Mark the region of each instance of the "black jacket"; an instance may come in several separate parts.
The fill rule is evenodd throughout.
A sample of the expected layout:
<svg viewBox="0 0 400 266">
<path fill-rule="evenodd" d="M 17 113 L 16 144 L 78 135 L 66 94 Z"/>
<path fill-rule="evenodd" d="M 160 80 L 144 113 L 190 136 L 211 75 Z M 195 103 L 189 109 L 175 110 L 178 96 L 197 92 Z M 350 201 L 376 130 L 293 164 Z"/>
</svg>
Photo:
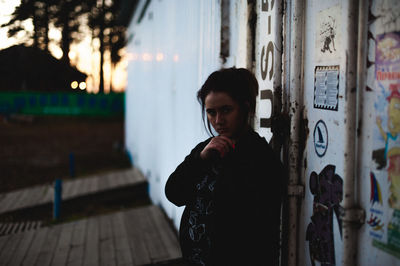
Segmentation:
<svg viewBox="0 0 400 266">
<path fill-rule="evenodd" d="M 211 254 L 207 265 L 273 265 L 277 263 L 279 255 L 280 211 L 283 192 L 284 176 L 281 162 L 273 152 L 266 140 L 250 129 L 237 143 L 235 149 L 229 153 L 222 159 L 217 159 L 212 162 L 203 161 L 200 157 L 200 153 L 212 138 L 198 144 L 170 176 L 165 187 L 165 192 L 168 199 L 177 206 L 186 205 L 181 221 L 180 232 L 180 240 L 184 259 L 187 255 L 187 240 L 185 236 L 189 221 L 189 213 L 194 209 L 198 195 L 198 187 L 206 175 L 211 173 L 216 166 L 221 170 L 217 177 L 216 188 L 213 197 L 215 204 L 215 214 L 210 222 L 212 226 L 211 241 Z"/>
</svg>

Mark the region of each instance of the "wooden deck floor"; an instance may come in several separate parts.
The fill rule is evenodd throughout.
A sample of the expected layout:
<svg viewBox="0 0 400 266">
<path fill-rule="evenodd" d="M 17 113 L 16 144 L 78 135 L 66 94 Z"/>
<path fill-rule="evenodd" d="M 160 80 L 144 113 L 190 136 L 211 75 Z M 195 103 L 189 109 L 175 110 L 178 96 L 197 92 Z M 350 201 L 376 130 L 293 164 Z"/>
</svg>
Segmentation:
<svg viewBox="0 0 400 266">
<path fill-rule="evenodd" d="M 156 206 L 147 206 L 122 212 L 94 217 L 87 219 L 42 228 L 21 233 L 8 235 L 0 237 L 0 265 L 36 265 L 41 266 L 54 265 L 144 265 L 181 258 L 181 254 L 177 238 L 161 210 Z"/>
<path fill-rule="evenodd" d="M 114 189 L 121 187 L 131 186 L 146 182 L 145 177 L 135 168 L 126 170 L 114 171 L 109 173 L 83 178 L 78 178 L 74 180 L 67 180 L 63 182 L 63 187 L 62 196 L 63 200 L 73 199 L 74 198 Z M 13 192 L 0 194 L 0 214 L 45 204 L 53 202 L 54 192 L 52 185 L 42 185 L 14 191 Z"/>
</svg>

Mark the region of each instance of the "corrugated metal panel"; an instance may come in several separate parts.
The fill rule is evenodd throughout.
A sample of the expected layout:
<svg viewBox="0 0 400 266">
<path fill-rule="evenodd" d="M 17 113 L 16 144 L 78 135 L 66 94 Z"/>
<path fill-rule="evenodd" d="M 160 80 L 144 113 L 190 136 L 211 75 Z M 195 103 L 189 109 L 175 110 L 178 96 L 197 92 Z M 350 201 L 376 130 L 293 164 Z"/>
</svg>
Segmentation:
<svg viewBox="0 0 400 266">
<path fill-rule="evenodd" d="M 151 1 L 140 23 L 137 23 L 137 17 L 141 14 L 135 14 L 129 29 L 129 33 L 133 38 L 128 47 L 129 56 L 128 77 L 128 84 L 126 94 L 126 146 L 132 155 L 134 164 L 140 168 L 149 180 L 151 197 L 154 202 L 163 206 L 178 227 L 183 208 L 177 208 L 167 201 L 164 194 L 164 186 L 169 175 L 199 141 L 208 138 L 201 120 L 200 107 L 196 98 L 196 92 L 209 74 L 220 67 L 220 1 L 172 0 Z M 140 1 L 137 10 L 141 11 L 146 1 Z"/>
</svg>

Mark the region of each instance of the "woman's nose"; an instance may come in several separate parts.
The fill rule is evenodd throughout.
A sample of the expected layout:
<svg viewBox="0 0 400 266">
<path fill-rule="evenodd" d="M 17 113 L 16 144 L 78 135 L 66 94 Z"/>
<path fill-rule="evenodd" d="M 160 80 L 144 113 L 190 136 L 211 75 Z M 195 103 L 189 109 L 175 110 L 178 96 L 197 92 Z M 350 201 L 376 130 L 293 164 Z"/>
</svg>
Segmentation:
<svg viewBox="0 0 400 266">
<path fill-rule="evenodd" d="M 216 124 L 220 124 L 223 123 L 224 119 L 222 114 L 218 112 L 216 116 Z"/>
</svg>

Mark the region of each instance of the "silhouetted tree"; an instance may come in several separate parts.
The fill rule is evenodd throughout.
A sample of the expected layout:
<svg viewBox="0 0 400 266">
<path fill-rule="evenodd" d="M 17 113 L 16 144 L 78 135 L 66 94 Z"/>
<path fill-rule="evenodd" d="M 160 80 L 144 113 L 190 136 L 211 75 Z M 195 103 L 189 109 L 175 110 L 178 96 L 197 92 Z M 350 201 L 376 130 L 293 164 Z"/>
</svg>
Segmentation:
<svg viewBox="0 0 400 266">
<path fill-rule="evenodd" d="M 97 38 L 100 44 L 99 48 L 100 56 L 100 82 L 99 92 L 104 93 L 104 55 L 106 51 L 110 52 L 111 63 L 112 67 L 111 76 L 116 64 L 121 60 L 120 51 L 126 44 L 126 36 L 125 38 L 126 27 L 118 23 L 117 17 L 118 17 L 120 9 L 121 0 L 106 1 L 104 0 L 98 0 L 95 5 L 92 6 L 92 10 L 89 14 L 89 27 L 93 30 L 92 38 Z M 111 77 L 110 88 L 110 92 L 112 88 L 112 79 Z"/>
<path fill-rule="evenodd" d="M 32 46 L 44 50 L 48 51 L 49 40 L 48 36 L 50 20 L 50 16 L 49 12 L 52 1 L 47 0 L 21 0 L 20 5 L 16 7 L 15 11 L 12 13 L 10 21 L 7 23 L 0 26 L 3 27 L 8 27 L 8 37 L 12 37 L 16 36 L 20 31 L 25 32 L 27 40 L 25 41 L 32 41 Z M 33 20 L 32 21 L 33 27 L 33 33 L 27 32 L 23 26 L 23 22 L 29 19 Z"/>
<path fill-rule="evenodd" d="M 100 92 L 104 93 L 104 55 L 106 51 L 110 52 L 112 71 L 114 70 L 116 64 L 121 60 L 120 51 L 126 44 L 125 31 L 126 33 L 126 27 L 117 22 L 121 1 L 122 0 L 22 0 L 20 4 L 12 14 L 9 22 L 0 26 L 8 28 L 8 36 L 12 37 L 21 32 L 26 33 L 26 38 L 25 43 L 30 43 L 34 47 L 48 51 L 49 41 L 48 33 L 49 33 L 50 24 L 59 29 L 61 33 L 60 47 L 63 53 L 61 60 L 70 66 L 69 55 L 71 44 L 82 40 L 82 27 L 88 26 L 92 31 L 92 38 L 99 40 L 100 45 L 99 49 L 100 55 Z M 23 27 L 23 23 L 31 18 L 34 29 L 33 32 L 29 32 Z"/>
<path fill-rule="evenodd" d="M 70 61 L 69 57 L 70 47 L 73 42 L 80 42 L 82 38 L 81 35 L 81 26 L 85 24 L 84 21 L 84 16 L 90 9 L 90 5 L 92 1 L 61 0 L 51 0 L 55 2 L 57 7 L 52 14 L 53 22 L 55 26 L 61 31 L 61 41 L 60 46 L 62 50 L 63 54 L 61 60 L 69 65 Z"/>
</svg>

